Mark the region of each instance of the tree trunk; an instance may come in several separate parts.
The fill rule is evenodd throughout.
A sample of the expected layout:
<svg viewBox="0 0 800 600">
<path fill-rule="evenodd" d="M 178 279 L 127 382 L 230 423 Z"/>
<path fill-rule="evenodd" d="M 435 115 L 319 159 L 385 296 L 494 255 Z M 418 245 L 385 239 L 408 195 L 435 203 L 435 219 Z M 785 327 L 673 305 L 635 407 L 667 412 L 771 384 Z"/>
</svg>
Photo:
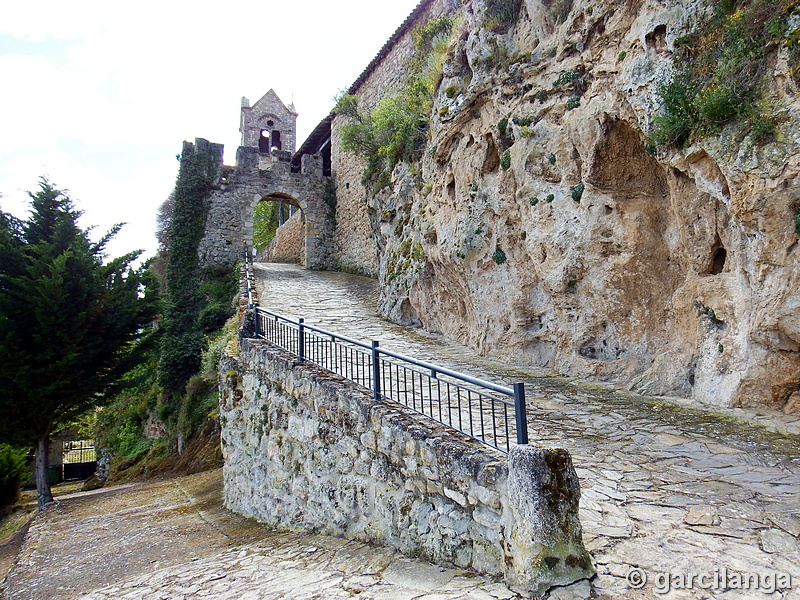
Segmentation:
<svg viewBox="0 0 800 600">
<path fill-rule="evenodd" d="M 45 509 L 47 504 L 53 502 L 53 498 L 48 475 L 48 457 L 50 441 L 49 436 L 49 432 L 41 436 L 38 441 L 35 459 L 35 476 L 37 491 L 37 498 L 38 510 L 41 511 Z"/>
</svg>

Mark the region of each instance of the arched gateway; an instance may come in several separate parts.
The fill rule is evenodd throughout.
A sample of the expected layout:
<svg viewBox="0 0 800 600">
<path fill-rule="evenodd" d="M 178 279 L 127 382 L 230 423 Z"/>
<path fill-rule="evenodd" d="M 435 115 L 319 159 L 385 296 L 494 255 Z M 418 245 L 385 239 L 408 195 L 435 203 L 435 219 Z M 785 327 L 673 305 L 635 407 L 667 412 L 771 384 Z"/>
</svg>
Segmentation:
<svg viewBox="0 0 800 600">
<path fill-rule="evenodd" d="M 197 251 L 202 264 L 223 263 L 231 264 L 240 259 L 243 247 L 252 248 L 253 232 L 253 216 L 256 204 L 262 200 L 279 199 L 300 208 L 305 218 L 305 246 L 301 262 L 307 269 L 327 269 L 332 219 L 324 197 L 330 185 L 330 178 L 323 176 L 322 157 L 308 154 L 293 159 L 295 139 L 295 113 L 292 104 L 287 108 L 271 90 L 251 108 L 248 100 L 243 97 L 241 126 L 242 144 L 237 151 L 235 166 L 224 166 L 222 158 L 222 146 L 197 138 L 194 144 L 184 142 L 184 152 L 212 152 L 219 161 L 218 182 L 211 195 L 205 233 Z M 292 162 L 301 166 L 298 170 Z"/>
</svg>

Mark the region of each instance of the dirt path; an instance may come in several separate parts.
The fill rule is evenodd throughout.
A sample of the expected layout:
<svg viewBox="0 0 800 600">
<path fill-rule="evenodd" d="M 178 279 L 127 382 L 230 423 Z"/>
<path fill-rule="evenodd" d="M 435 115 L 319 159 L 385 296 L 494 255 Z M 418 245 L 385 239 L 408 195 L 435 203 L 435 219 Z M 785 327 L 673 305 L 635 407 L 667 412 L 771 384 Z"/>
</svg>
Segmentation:
<svg viewBox="0 0 800 600">
<path fill-rule="evenodd" d="M 516 597 L 501 584 L 460 571 L 444 569 L 422 561 L 409 559 L 391 550 L 342 539 L 298 533 L 282 533 L 224 510 L 221 498 L 222 482 L 221 469 L 201 474 L 156 482 L 123 485 L 59 498 L 59 504 L 36 517 L 29 530 L 16 561 L 2 586 L 2 600 L 108 600 L 122 598 L 129 600 L 212 598 L 219 600 L 277 598 L 360 598 L 410 600 L 435 592 L 435 598 L 458 600 L 493 600 Z"/>
</svg>

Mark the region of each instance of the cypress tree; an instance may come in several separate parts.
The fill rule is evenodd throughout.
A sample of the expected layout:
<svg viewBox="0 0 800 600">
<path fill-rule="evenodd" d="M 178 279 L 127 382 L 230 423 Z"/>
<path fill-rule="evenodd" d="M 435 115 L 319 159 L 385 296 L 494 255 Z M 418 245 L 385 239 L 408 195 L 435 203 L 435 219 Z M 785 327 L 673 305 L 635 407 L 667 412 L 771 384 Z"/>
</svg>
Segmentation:
<svg viewBox="0 0 800 600">
<path fill-rule="evenodd" d="M 50 435 L 93 407 L 101 405 L 120 388 L 123 375 L 140 361 L 152 336 L 148 326 L 156 316 L 156 300 L 146 268 L 131 266 L 140 253 L 136 252 L 105 262 L 104 246 L 121 228 L 119 224 L 95 244 L 76 222 L 82 213 L 75 210 L 69 197 L 45 179 L 41 179 L 38 192 L 29 194 L 32 200 L 30 217 L 24 221 L 0 211 L 0 390 L 0 441 L 16 445 L 36 447 L 36 478 L 39 509 L 43 508 L 52 498 L 47 473 L 47 457 Z"/>
</svg>

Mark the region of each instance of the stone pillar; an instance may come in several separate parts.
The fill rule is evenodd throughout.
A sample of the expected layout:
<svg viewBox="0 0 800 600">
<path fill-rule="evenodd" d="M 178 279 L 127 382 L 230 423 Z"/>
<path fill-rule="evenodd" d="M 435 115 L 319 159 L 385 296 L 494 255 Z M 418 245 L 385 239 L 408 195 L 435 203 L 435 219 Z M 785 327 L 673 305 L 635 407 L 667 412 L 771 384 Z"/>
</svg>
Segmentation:
<svg viewBox="0 0 800 600">
<path fill-rule="evenodd" d="M 510 588 L 526 596 L 539 596 L 553 585 L 568 585 L 580 579 L 591 577 L 594 573 L 590 558 L 583 544 L 581 526 L 578 513 L 580 493 L 579 481 L 568 452 L 562 449 L 547 449 L 522 445 L 511 447 L 508 466 L 508 511 L 504 511 L 505 545 L 505 581 Z"/>
</svg>

